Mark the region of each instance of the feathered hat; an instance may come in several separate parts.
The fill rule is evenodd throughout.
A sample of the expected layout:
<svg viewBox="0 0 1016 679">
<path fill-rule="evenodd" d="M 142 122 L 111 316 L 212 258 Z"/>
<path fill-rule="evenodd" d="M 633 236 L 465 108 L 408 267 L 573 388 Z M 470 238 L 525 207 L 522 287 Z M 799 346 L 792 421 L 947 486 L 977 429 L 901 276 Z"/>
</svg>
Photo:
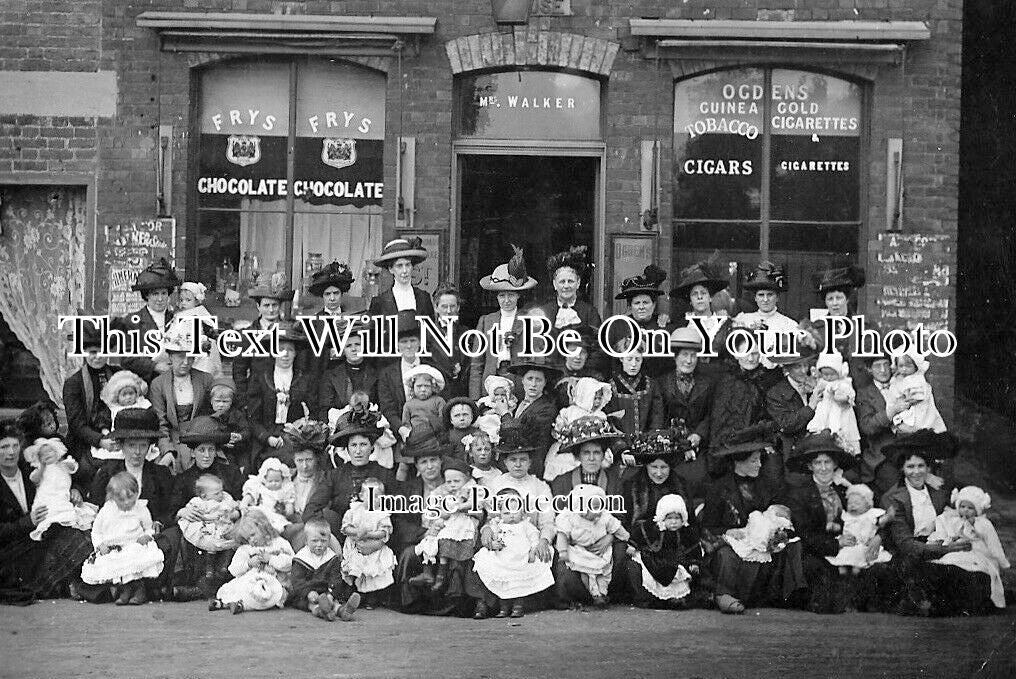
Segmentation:
<svg viewBox="0 0 1016 679">
<path fill-rule="evenodd" d="M 292 447 L 293 451 L 311 450 L 318 454 L 323 451 L 328 443 L 329 431 L 326 423 L 310 418 L 306 405 L 304 404 L 305 415 L 291 423 L 284 424 L 283 434 Z"/>
<path fill-rule="evenodd" d="M 654 264 L 648 264 L 642 274 L 626 278 L 621 282 L 620 291 L 615 297 L 616 300 L 633 298 L 640 295 L 649 295 L 655 299 L 664 293 L 659 287 L 667 277 L 667 272 Z"/>
<path fill-rule="evenodd" d="M 158 262 L 152 264 L 138 274 L 136 281 L 132 287 L 133 291 L 147 291 L 156 289 L 165 288 L 171 292 L 181 284 L 174 269 L 165 258 L 160 258 Z"/>
<path fill-rule="evenodd" d="M 776 292 L 785 292 L 787 289 L 784 268 L 768 261 L 761 261 L 754 270 L 748 272 L 746 276 L 747 280 L 744 286 L 745 290 L 756 292 L 762 290 L 768 290 Z"/>
<path fill-rule="evenodd" d="M 579 246 L 571 246 L 568 250 L 557 253 L 548 258 L 547 263 L 547 269 L 553 276 L 559 269 L 567 267 L 575 270 L 580 281 L 586 273 L 587 269 L 593 266 L 588 260 L 588 247 L 583 245 Z"/>
<path fill-rule="evenodd" d="M 338 288 L 343 293 L 348 292 L 354 280 L 350 267 L 346 263 L 334 261 L 312 274 L 312 282 L 308 289 L 311 294 L 317 296 L 322 296 L 327 288 L 333 286 Z"/>
<path fill-rule="evenodd" d="M 507 264 L 498 265 L 490 275 L 482 277 L 480 281 L 480 287 L 485 290 L 497 292 L 506 291 L 520 292 L 534 288 L 538 283 L 535 278 L 528 276 L 522 248 L 511 244 L 514 253 Z"/>
<path fill-rule="evenodd" d="M 813 280 L 818 292 L 821 296 L 833 291 L 841 291 L 847 294 L 854 289 L 862 287 L 865 283 L 865 270 L 857 265 L 847 256 L 841 256 L 834 259 L 830 268 L 820 271 L 813 275 Z"/>
<path fill-rule="evenodd" d="M 681 270 L 676 287 L 671 290 L 670 295 L 672 297 L 687 299 L 692 288 L 697 285 L 701 285 L 707 289 L 711 295 L 715 294 L 729 286 L 729 281 L 727 277 L 722 275 L 718 267 L 719 253 L 715 251 L 708 260 L 698 262 Z"/>
<path fill-rule="evenodd" d="M 366 437 L 373 443 L 383 434 L 384 430 L 379 412 L 363 405 L 357 405 L 340 417 L 335 426 L 336 433 L 332 436 L 331 443 L 339 447 L 346 447 L 351 436 L 356 435 L 362 435 Z"/>
</svg>

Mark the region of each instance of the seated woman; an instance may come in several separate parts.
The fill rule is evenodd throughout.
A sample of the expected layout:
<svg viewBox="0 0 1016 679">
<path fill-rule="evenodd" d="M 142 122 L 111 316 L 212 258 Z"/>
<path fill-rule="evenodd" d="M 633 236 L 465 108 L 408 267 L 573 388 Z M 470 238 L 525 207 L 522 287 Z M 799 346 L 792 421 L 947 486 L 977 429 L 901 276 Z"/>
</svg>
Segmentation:
<svg viewBox="0 0 1016 679">
<path fill-rule="evenodd" d="M 894 459 L 902 474 L 902 480 L 881 499 L 881 506 L 888 511 L 893 508 L 895 516 L 888 526 L 887 549 L 894 554 L 891 564 L 898 579 L 894 587 L 886 590 L 899 592 L 898 600 L 889 602 L 893 611 L 902 614 L 943 615 L 974 614 L 991 610 L 991 579 L 987 573 L 966 571 L 958 566 L 932 562 L 952 552 L 970 551 L 971 542 L 959 541 L 945 544 L 928 540 L 935 528 L 935 519 L 947 507 L 949 496 L 945 490 L 933 488 L 928 481 L 930 465 L 935 461 L 955 456 L 955 441 L 947 434 L 939 434 L 929 430 L 920 430 L 884 446 L 882 452 Z"/>
<path fill-rule="evenodd" d="M 46 508 L 41 506 L 32 508 L 35 495 L 35 486 L 29 479 L 30 468 L 22 461 L 23 433 L 13 420 L 0 421 L 0 473 L 5 483 L 0 485 L 0 587 L 8 591 L 3 597 L 3 603 L 15 603 L 29 601 L 34 597 L 59 597 L 78 589 L 81 566 L 91 553 L 92 545 L 87 532 L 57 524 L 50 526 L 40 541 L 32 540 L 29 534 L 46 519 Z M 81 493 L 72 488 L 72 498 L 81 501 Z"/>
<path fill-rule="evenodd" d="M 694 507 L 683 480 L 675 471 L 684 459 L 683 449 L 691 449 L 685 430 L 673 428 L 649 431 L 632 437 L 627 453 L 636 465 L 624 481 L 622 487 L 622 494 L 625 499 L 626 514 L 623 521 L 629 530 L 639 521 L 651 521 L 655 515 L 656 506 L 660 498 L 666 495 L 676 494 L 683 498 L 687 507 Z M 689 521 L 695 522 L 694 511 L 690 511 Z"/>
<path fill-rule="evenodd" d="M 792 603 L 792 596 L 806 586 L 801 569 L 801 549 L 799 541 L 789 543 L 786 547 L 771 555 L 769 562 L 743 560 L 723 537 L 729 529 L 746 529 L 751 512 L 763 512 L 775 502 L 776 496 L 768 482 L 759 476 L 762 466 L 761 454 L 771 448 L 767 426 L 747 427 L 729 437 L 725 445 L 711 453 L 718 464 L 726 465 L 728 471 L 713 483 L 709 490 L 699 520 L 712 549 L 711 568 L 715 583 L 715 601 L 721 611 L 730 614 L 742 614 L 747 606 L 785 606 Z"/>
</svg>

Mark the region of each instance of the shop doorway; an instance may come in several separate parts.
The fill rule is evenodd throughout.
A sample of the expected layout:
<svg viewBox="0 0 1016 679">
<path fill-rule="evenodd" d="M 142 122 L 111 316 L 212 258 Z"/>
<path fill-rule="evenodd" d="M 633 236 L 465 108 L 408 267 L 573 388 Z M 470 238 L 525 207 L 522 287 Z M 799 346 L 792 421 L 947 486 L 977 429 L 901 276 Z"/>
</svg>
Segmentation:
<svg viewBox="0 0 1016 679">
<path fill-rule="evenodd" d="M 598 177 L 601 158 L 588 156 L 510 155 L 460 154 L 458 160 L 459 199 L 458 204 L 458 280 L 468 302 L 461 319 L 469 328 L 475 326 L 479 316 L 497 310 L 496 294 L 484 291 L 479 286 L 479 279 L 510 258 L 513 244 L 524 248 L 527 270 L 540 284 L 521 301 L 523 305 L 546 300 L 554 293 L 546 267 L 547 257 L 573 245 L 587 245 L 592 260 L 597 258 L 596 222 Z M 599 303 L 592 274 L 586 276 L 581 296 L 595 304 Z"/>
</svg>

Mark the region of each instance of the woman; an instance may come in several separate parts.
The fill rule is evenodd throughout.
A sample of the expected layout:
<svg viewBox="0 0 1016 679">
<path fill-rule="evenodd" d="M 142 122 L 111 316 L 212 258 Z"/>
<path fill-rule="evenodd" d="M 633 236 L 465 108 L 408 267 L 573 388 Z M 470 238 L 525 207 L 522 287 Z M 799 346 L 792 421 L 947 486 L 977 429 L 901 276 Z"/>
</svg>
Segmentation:
<svg viewBox="0 0 1016 679">
<path fill-rule="evenodd" d="M 733 319 L 736 325 L 753 329 L 761 332 L 763 345 L 763 365 L 771 371 L 777 367 L 766 357 L 780 350 L 776 343 L 781 337 L 788 337 L 799 329 L 796 321 L 778 311 L 779 295 L 787 290 L 783 268 L 769 262 L 763 261 L 752 271 L 748 272 L 744 289 L 752 293 L 757 310 L 753 312 L 742 312 Z"/>
<path fill-rule="evenodd" d="M 1 603 L 29 603 L 35 598 L 61 597 L 80 589 L 80 567 L 92 552 L 92 545 L 87 532 L 53 523 L 39 541 L 31 539 L 30 534 L 46 517 L 46 507 L 32 507 L 37 487 L 29 478 L 30 470 L 22 459 L 23 433 L 13 420 L 0 421 L 0 474 L 5 482 L 0 485 L 0 588 L 6 590 L 0 598 Z M 71 489 L 71 499 L 78 504 L 82 499 L 79 490 Z"/>
<path fill-rule="evenodd" d="M 317 412 L 316 401 L 318 390 L 315 374 L 294 367 L 298 346 L 305 346 L 307 342 L 306 336 L 296 326 L 288 325 L 280 328 L 279 354 L 274 359 L 274 370 L 258 373 L 247 393 L 247 410 L 255 443 L 252 453 L 252 469 L 258 469 L 263 460 L 269 457 L 277 457 L 292 467 L 292 450 L 286 448 L 283 433 L 284 425 L 305 416 L 306 412 Z"/>
<path fill-rule="evenodd" d="M 331 440 L 333 446 L 346 449 L 350 460 L 328 470 L 316 484 L 305 504 L 302 514 L 303 522 L 314 516 L 323 516 L 330 524 L 334 536 L 341 537 L 341 520 L 349 505 L 352 498 L 358 496 L 362 482 L 369 477 L 374 477 L 384 483 L 388 494 L 394 494 L 392 471 L 369 459 L 375 442 L 384 431 L 377 426 L 379 418 L 375 412 L 347 412 L 336 425 L 337 431 Z"/>
<path fill-rule="evenodd" d="M 401 311 L 412 311 L 418 316 L 435 317 L 435 311 L 430 296 L 426 291 L 412 285 L 412 275 L 414 266 L 426 260 L 428 255 L 419 238 L 403 239 L 399 238 L 388 242 L 384 247 L 380 256 L 374 261 L 375 265 L 386 269 L 392 274 L 394 281 L 392 288 L 372 299 L 367 313 L 371 316 L 396 316 Z"/>
<path fill-rule="evenodd" d="M 239 503 L 244 479 L 239 468 L 218 456 L 223 445 L 229 441 L 229 433 L 222 430 L 217 421 L 208 416 L 194 418 L 187 430 L 179 439 L 192 450 L 194 465 L 175 477 L 171 507 L 175 521 L 201 521 L 200 513 L 186 504 L 197 494 L 196 481 L 203 475 L 210 474 L 220 479 L 223 490 Z M 180 542 L 183 573 L 174 587 L 174 599 L 187 600 L 211 597 L 222 583 L 215 578 L 207 579 L 206 572 L 196 557 L 197 548 L 184 539 Z M 238 510 L 231 519 L 239 519 Z"/>
<path fill-rule="evenodd" d="M 132 314 L 117 320 L 117 328 L 127 332 L 136 331 L 139 337 L 143 337 L 150 329 L 164 332 L 168 329 L 173 316 L 173 310 L 169 307 L 170 297 L 180 283 L 175 271 L 165 258 L 160 258 L 159 262 L 154 263 L 139 273 L 131 290 L 139 292 L 146 305 Z M 122 359 L 120 364 L 123 369 L 132 371 L 150 384 L 159 375 L 169 371 L 169 364 L 165 362 L 155 362 L 151 357 L 142 356 Z"/>
<path fill-rule="evenodd" d="M 572 470 L 559 475 L 551 481 L 551 489 L 554 495 L 567 496 L 575 486 L 582 484 L 597 485 L 603 489 L 607 495 L 618 495 L 621 490 L 621 482 L 616 466 L 604 467 L 606 450 L 612 447 L 619 450 L 624 435 L 605 419 L 600 417 L 590 416 L 580 418 L 572 422 L 560 441 L 562 453 L 571 452 L 579 462 L 579 466 Z"/>
<path fill-rule="evenodd" d="M 112 477 L 126 470 L 138 479 L 140 488 L 140 499 L 147 500 L 149 510 L 152 516 L 156 535 L 155 542 L 164 555 L 164 564 L 175 564 L 182 537 L 180 530 L 175 524 L 173 501 L 174 485 L 173 478 L 168 468 L 145 459 L 151 444 L 161 437 L 160 418 L 152 409 L 127 408 L 118 414 L 115 428 L 109 435 L 119 443 L 124 455 L 124 460 L 111 460 L 101 467 L 95 476 L 89 496 L 90 501 L 100 507 L 105 503 L 107 485 Z M 172 598 L 173 568 L 167 567 L 151 585 L 159 591 L 149 593 L 149 598 Z M 102 591 L 95 590 L 89 593 L 83 592 L 90 600 L 102 599 Z"/>
<path fill-rule="evenodd" d="M 557 330 L 573 325 L 580 325 L 595 329 L 599 328 L 601 321 L 600 313 L 588 302 L 578 298 L 588 266 L 587 261 L 587 248 L 583 246 L 574 246 L 567 250 L 554 255 L 547 259 L 547 269 L 551 274 L 555 295 L 554 299 L 544 304 L 540 307 Z"/>
<path fill-rule="evenodd" d="M 776 492 L 764 478 L 760 478 L 763 452 L 771 449 L 771 443 L 759 427 L 749 427 L 730 436 L 729 443 L 712 454 L 730 470 L 712 484 L 698 520 L 713 549 L 711 568 L 715 583 L 715 601 L 722 613 L 742 614 L 747 606 L 786 606 L 792 603 L 796 592 L 806 587 L 802 569 L 800 542 L 791 542 L 782 550 L 772 555 L 772 562 L 744 561 L 722 537 L 729 529 L 745 529 L 750 514 L 755 511 L 763 512 L 776 500 Z"/>
<path fill-rule="evenodd" d="M 603 412 L 610 413 L 622 412 L 619 427 L 626 435 L 662 428 L 667 421 L 662 392 L 658 380 L 647 373 L 644 366 L 649 359 L 644 357 L 645 342 L 629 348 L 630 338 L 619 340 L 615 348 L 628 354 L 614 361 L 617 366 L 611 379 L 612 397 Z"/>
<path fill-rule="evenodd" d="M 666 330 L 670 316 L 658 314 L 658 298 L 665 293 L 659 287 L 667 277 L 667 273 L 653 263 L 646 267 L 641 275 L 629 277 L 623 280 L 615 300 L 625 300 L 628 308 L 627 316 L 633 320 L 641 330 L 648 332 Z M 616 321 L 611 324 L 608 334 L 608 342 L 611 347 L 616 347 L 619 342 L 627 340 L 642 344 L 641 338 L 631 338 L 630 323 Z M 658 358 L 646 358 L 644 369 L 650 377 L 659 377 L 671 369 L 671 361 L 665 357 Z M 651 347 L 655 353 L 667 347 L 654 343 Z M 614 374 L 619 373 L 619 366 L 615 366 Z"/>
<path fill-rule="evenodd" d="M 171 369 L 153 380 L 149 396 L 160 423 L 161 434 L 158 444 L 163 456 L 159 463 L 172 465 L 178 473 L 191 465 L 191 450 L 180 439 L 181 433 L 195 417 L 211 414 L 210 391 L 214 379 L 211 375 L 193 368 L 194 357 L 187 355 L 192 349 L 192 336 L 189 329 L 176 326 L 163 337 L 163 350 L 168 353 Z"/>
<path fill-rule="evenodd" d="M 675 325 L 679 327 L 689 326 L 696 330 L 700 337 L 703 332 L 713 338 L 710 344 L 712 353 L 718 353 L 719 357 L 699 356 L 699 372 L 718 377 L 726 368 L 721 358 L 724 354 L 724 343 L 731 325 L 729 316 L 724 309 L 713 311 L 713 296 L 729 287 L 729 280 L 718 273 L 714 273 L 709 262 L 700 262 L 682 270 L 677 286 L 671 290 L 669 297 L 691 307 L 683 319 L 675 321 Z M 693 321 L 692 317 L 700 317 L 698 321 Z"/>
<path fill-rule="evenodd" d="M 509 367 L 509 371 L 521 380 L 523 395 L 513 412 L 509 412 L 506 403 L 498 402 L 493 410 L 502 420 L 509 416 L 519 421 L 520 426 L 534 433 L 536 449 L 532 455 L 532 473 L 542 478 L 544 461 L 551 442 L 551 430 L 559 409 L 548 388 L 560 374 L 559 370 L 550 364 L 547 358 L 534 357 L 528 360 L 520 359 Z"/>
<path fill-rule="evenodd" d="M 67 446 L 71 454 L 79 463 L 78 479 L 89 484 L 99 465 L 91 456 L 91 447 L 110 449 L 113 443 L 103 431 L 101 423 L 110 421 L 109 407 L 99 398 L 103 388 L 118 369 L 108 365 L 108 358 L 100 354 L 101 342 L 98 331 L 86 325 L 84 329 L 82 347 L 85 352 L 84 362 L 80 370 L 68 377 L 63 386 L 63 402 L 66 413 L 68 431 Z"/>
<path fill-rule="evenodd" d="M 258 311 L 258 315 L 249 326 L 252 330 L 267 331 L 275 327 L 282 318 L 282 305 L 293 300 L 294 291 L 286 289 L 274 289 L 262 286 L 249 291 L 249 296 L 254 302 Z M 250 356 L 251 351 L 250 344 L 254 340 L 244 336 L 239 355 L 232 359 L 232 376 L 237 388 L 237 396 L 245 397 L 251 384 L 258 373 L 271 372 L 273 365 L 272 357 L 259 355 Z M 267 350 L 268 341 L 263 339 L 259 342 Z"/>
<path fill-rule="evenodd" d="M 950 552 L 970 550 L 970 542 L 958 542 L 948 545 L 928 542 L 935 520 L 948 503 L 947 490 L 930 485 L 931 466 L 937 461 L 955 455 L 955 441 L 947 434 L 937 434 L 929 430 L 921 430 L 883 446 L 883 452 L 894 458 L 902 476 L 900 482 L 882 498 L 882 507 L 896 514 L 887 527 L 887 549 L 893 553 L 892 565 L 898 579 L 894 590 L 902 594 L 893 611 L 903 614 L 942 615 L 975 614 L 993 610 L 990 595 L 990 578 L 986 573 L 965 571 L 957 566 L 929 563 Z"/>
<path fill-rule="evenodd" d="M 481 316 L 476 329 L 488 338 L 495 327 L 496 336 L 500 338 L 500 348 L 493 346 L 485 353 L 472 359 L 469 383 L 469 395 L 474 401 L 483 396 L 483 383 L 491 375 L 509 375 L 508 367 L 520 348 L 513 340 L 522 334 L 522 323 L 519 317 L 519 304 L 522 293 L 537 286 L 537 280 L 527 274 L 522 248 L 513 247 L 516 251 L 508 263 L 497 266 L 491 274 L 480 279 L 480 286 L 483 290 L 496 292 L 499 311 Z"/>
<path fill-rule="evenodd" d="M 815 275 L 818 294 L 824 305 L 825 309 L 812 309 L 809 318 L 803 319 L 800 325 L 812 334 L 816 348 L 821 349 L 824 342 L 830 317 L 842 318 L 847 322 L 852 315 L 851 308 L 856 306 L 856 290 L 865 285 L 865 270 L 850 263 L 821 271 Z M 836 347 L 848 364 L 853 386 L 857 389 L 870 383 L 870 375 L 865 372 L 863 361 L 853 357 L 852 350 L 854 339 L 852 330 L 848 336 L 836 342 Z M 841 332 L 851 330 L 849 323 Z"/>
<path fill-rule="evenodd" d="M 852 539 L 842 534 L 842 514 L 846 507 L 845 489 L 850 484 L 843 479 L 843 472 L 856 466 L 858 460 L 849 454 L 827 432 L 807 436 L 799 442 L 785 463 L 789 472 L 802 475 L 808 480 L 788 490 L 786 500 L 797 536 L 801 539 L 803 571 L 810 590 L 808 608 L 815 613 L 841 613 L 849 607 L 865 608 L 875 592 L 875 584 L 881 571 L 887 567 L 877 563 L 857 577 L 840 577 L 837 568 L 827 561 L 826 557 L 835 556 L 842 547 L 852 545 Z M 877 555 L 881 540 L 876 538 L 870 549 Z"/>
<path fill-rule="evenodd" d="M 322 321 L 316 330 L 322 334 L 328 331 L 323 325 L 328 319 L 342 316 L 345 313 L 342 308 L 342 299 L 344 294 L 348 293 L 354 280 L 350 267 L 345 263 L 334 261 L 312 274 L 312 281 L 308 289 L 309 294 L 322 298 L 324 306 L 313 315 Z M 319 356 L 314 357 L 313 364 L 322 372 L 341 364 L 341 354 L 331 342 L 327 342 Z M 354 312 L 349 315 L 356 315 L 363 312 Z"/>
<path fill-rule="evenodd" d="M 630 529 L 638 521 L 653 520 L 657 503 L 661 497 L 670 494 L 680 495 L 685 501 L 687 507 L 693 510 L 694 505 L 683 480 L 675 471 L 682 464 L 684 457 L 682 453 L 677 452 L 678 446 L 676 442 L 665 444 L 660 443 L 657 436 L 649 436 L 635 440 L 629 452 L 637 466 L 632 474 L 623 483 L 622 495 L 625 499 L 626 514 L 624 521 L 625 527 Z M 674 437 L 676 430 L 658 430 L 647 433 Z M 689 518 L 694 521 L 693 511 Z"/>
</svg>

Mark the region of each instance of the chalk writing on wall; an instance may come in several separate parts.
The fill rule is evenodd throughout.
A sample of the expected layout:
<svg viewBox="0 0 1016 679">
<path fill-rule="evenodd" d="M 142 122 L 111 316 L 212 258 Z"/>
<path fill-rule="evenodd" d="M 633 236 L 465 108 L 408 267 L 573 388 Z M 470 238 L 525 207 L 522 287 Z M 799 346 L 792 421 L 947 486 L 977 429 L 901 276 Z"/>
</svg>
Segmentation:
<svg viewBox="0 0 1016 679">
<path fill-rule="evenodd" d="M 919 323 L 929 330 L 947 329 L 950 321 L 950 291 L 955 281 L 953 241 L 950 236 L 941 234 L 918 234 L 880 233 L 872 255 L 877 293 L 875 301 L 880 326 L 884 329 L 898 328 L 913 329 Z"/>
</svg>

